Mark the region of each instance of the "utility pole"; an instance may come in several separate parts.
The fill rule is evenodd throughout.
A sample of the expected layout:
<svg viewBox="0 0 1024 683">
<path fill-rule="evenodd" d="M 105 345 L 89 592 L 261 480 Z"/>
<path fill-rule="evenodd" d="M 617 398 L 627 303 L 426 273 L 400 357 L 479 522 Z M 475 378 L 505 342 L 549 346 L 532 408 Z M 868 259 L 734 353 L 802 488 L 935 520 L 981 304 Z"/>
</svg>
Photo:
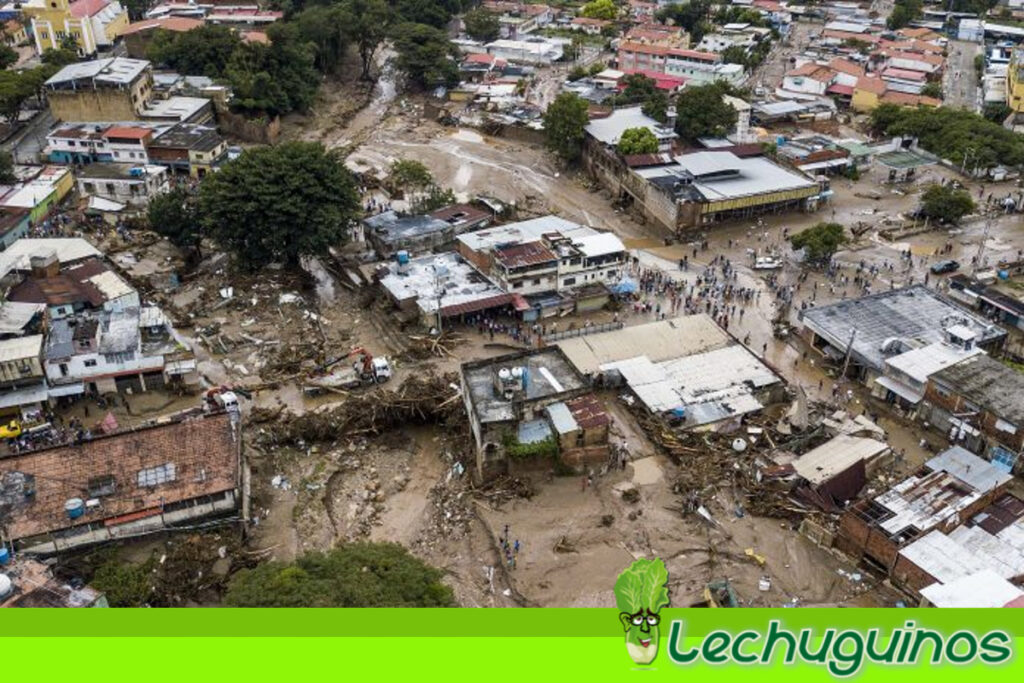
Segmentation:
<svg viewBox="0 0 1024 683">
<path fill-rule="evenodd" d="M 854 341 L 857 333 L 857 329 L 853 329 L 851 335 L 845 357 L 841 377 L 845 379 L 852 354 Z"/>
</svg>

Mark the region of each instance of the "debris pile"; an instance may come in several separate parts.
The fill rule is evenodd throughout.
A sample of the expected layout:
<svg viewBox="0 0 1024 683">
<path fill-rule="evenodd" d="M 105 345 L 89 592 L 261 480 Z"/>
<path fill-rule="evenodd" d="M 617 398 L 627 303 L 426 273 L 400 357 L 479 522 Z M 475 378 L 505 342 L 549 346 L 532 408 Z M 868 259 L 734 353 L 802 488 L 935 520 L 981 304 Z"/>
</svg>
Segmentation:
<svg viewBox="0 0 1024 683">
<path fill-rule="evenodd" d="M 465 340 L 460 334 L 448 330 L 438 335 L 408 335 L 409 345 L 405 354 L 407 359 L 414 360 L 424 360 L 432 358 L 454 358 L 458 356 L 451 350 Z"/>
</svg>

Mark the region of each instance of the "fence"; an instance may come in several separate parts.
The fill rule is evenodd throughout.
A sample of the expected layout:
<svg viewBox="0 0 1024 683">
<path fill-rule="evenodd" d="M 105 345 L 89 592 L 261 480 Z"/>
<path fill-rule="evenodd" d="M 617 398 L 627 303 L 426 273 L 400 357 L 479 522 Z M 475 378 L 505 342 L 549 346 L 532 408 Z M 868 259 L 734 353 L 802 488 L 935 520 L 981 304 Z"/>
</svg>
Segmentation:
<svg viewBox="0 0 1024 683">
<path fill-rule="evenodd" d="M 543 340 L 545 344 L 565 339 L 572 338 L 621 329 L 626 325 L 622 322 L 611 322 L 607 323 L 596 324 L 588 327 L 581 327 L 560 332 L 553 333 L 543 336 Z"/>
</svg>

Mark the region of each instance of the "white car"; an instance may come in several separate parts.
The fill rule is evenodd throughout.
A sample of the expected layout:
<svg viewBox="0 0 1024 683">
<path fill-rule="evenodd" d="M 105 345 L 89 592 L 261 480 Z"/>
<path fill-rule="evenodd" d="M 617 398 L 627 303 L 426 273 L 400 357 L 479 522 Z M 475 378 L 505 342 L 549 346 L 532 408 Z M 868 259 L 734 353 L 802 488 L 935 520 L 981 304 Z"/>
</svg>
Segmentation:
<svg viewBox="0 0 1024 683">
<path fill-rule="evenodd" d="M 757 257 L 753 267 L 756 270 L 772 270 L 782 268 L 782 262 L 772 257 Z"/>
</svg>

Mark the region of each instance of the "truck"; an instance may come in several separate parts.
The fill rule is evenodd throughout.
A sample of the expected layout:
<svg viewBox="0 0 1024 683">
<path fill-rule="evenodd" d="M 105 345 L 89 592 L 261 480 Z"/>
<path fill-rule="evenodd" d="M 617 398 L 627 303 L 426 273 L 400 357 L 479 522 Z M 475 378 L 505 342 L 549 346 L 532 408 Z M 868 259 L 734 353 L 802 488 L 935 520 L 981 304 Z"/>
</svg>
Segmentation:
<svg viewBox="0 0 1024 683">
<path fill-rule="evenodd" d="M 240 407 L 238 398 L 235 392 L 230 390 L 226 387 L 220 386 L 207 391 L 204 397 L 204 409 L 208 411 L 214 411 L 223 410 L 233 413 L 240 413 Z"/>
<path fill-rule="evenodd" d="M 305 394 L 313 397 L 327 391 L 340 391 L 353 389 L 372 384 L 380 384 L 389 380 L 393 374 L 389 361 L 384 357 L 375 357 L 363 347 L 356 347 L 344 355 L 317 367 L 307 380 L 303 388 Z M 333 370 L 330 369 L 356 355 L 356 359 L 351 365 L 347 364 Z"/>
</svg>

